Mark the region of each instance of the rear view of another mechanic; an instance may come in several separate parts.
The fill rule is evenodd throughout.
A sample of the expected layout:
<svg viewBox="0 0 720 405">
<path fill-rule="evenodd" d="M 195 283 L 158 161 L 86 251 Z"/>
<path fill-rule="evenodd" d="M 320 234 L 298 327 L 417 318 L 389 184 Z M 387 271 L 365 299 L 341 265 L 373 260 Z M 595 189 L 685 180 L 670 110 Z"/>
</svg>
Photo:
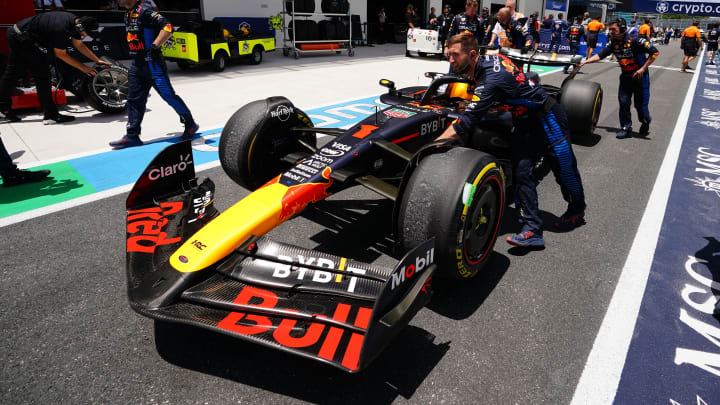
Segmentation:
<svg viewBox="0 0 720 405">
<path fill-rule="evenodd" d="M 90 17 L 79 17 L 69 12 L 54 11 L 44 13 L 22 20 L 7 30 L 7 38 L 10 49 L 7 67 L 0 81 L 0 117 L 13 122 L 22 120 L 11 109 L 11 97 L 17 78 L 24 73 L 26 68 L 30 70 L 36 83 L 38 98 L 44 112 L 43 123 L 46 125 L 73 121 L 76 117 L 59 114 L 52 97 L 50 65 L 55 57 L 88 75 L 95 75 L 96 71 L 73 58 L 67 54 L 67 48 L 71 46 L 96 63 L 106 64 L 84 45 L 82 38 L 89 35 L 93 37 L 99 36 L 97 19 Z"/>
<path fill-rule="evenodd" d="M 130 54 L 133 58 L 129 74 L 128 104 L 128 122 L 126 128 L 126 135 L 116 141 L 110 142 L 110 146 L 119 149 L 142 145 L 140 138 L 142 120 L 145 112 L 148 95 L 151 87 L 155 89 L 160 95 L 178 114 L 181 122 L 185 125 L 185 129 L 180 138 L 184 140 L 192 139 L 199 127 L 194 120 L 190 111 L 184 102 L 175 92 L 168 77 L 166 64 L 162 55 L 161 48 L 171 35 L 173 30 L 172 26 L 168 20 L 148 6 L 143 0 L 120 0 L 119 4 L 128 10 L 125 15 L 125 23 Z"/>
<path fill-rule="evenodd" d="M 548 159 L 568 206 L 567 210 L 554 225 L 561 230 L 570 230 L 582 224 L 586 207 L 583 188 L 575 157 L 568 139 L 569 133 L 567 118 L 563 109 L 542 87 L 531 80 L 504 55 L 478 55 L 478 44 L 471 35 L 462 34 L 451 38 L 448 43 L 450 59 L 455 74 L 465 75 L 476 81 L 475 94 L 479 97 L 479 101 L 472 102 L 453 124 L 446 129 L 438 139 L 456 139 L 469 140 L 482 119 L 493 106 L 498 104 L 512 113 L 515 129 L 512 135 L 514 190 L 516 205 L 522 227 L 520 233 L 508 237 L 506 242 L 519 247 L 544 247 L 543 224 L 538 205 L 536 186 L 533 170 L 540 157 Z"/>
<path fill-rule="evenodd" d="M 630 137 L 632 133 L 632 123 L 630 107 L 632 97 L 634 97 L 634 104 L 638 114 L 638 120 L 642 123 L 638 133 L 642 136 L 649 134 L 651 118 L 649 110 L 649 94 L 650 80 L 647 68 L 657 58 L 659 51 L 646 39 L 640 37 L 632 38 L 627 35 L 627 24 L 624 19 L 619 18 L 608 25 L 611 38 L 610 43 L 597 54 L 582 62 L 580 67 L 586 64 L 596 62 L 612 54 L 617 60 L 621 69 L 620 82 L 618 91 L 619 111 L 619 116 L 621 128 L 617 133 L 616 137 L 620 139 Z"/>
</svg>

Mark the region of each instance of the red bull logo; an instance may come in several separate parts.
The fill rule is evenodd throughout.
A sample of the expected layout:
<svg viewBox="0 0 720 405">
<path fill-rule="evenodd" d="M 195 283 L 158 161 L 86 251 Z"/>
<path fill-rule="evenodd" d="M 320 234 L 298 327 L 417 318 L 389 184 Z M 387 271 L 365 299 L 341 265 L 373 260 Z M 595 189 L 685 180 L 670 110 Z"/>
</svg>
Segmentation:
<svg viewBox="0 0 720 405">
<path fill-rule="evenodd" d="M 128 42 L 139 41 L 139 38 L 135 35 L 128 32 L 127 35 L 127 40 Z"/>
<path fill-rule="evenodd" d="M 301 211 L 310 203 L 314 203 L 323 199 L 330 195 L 327 190 L 331 185 L 333 181 L 330 177 L 332 169 L 326 166 L 322 173 L 322 177 L 329 181 L 326 183 L 309 183 L 301 184 L 289 187 L 282 198 L 282 209 L 279 218 L 281 222 Z"/>
</svg>

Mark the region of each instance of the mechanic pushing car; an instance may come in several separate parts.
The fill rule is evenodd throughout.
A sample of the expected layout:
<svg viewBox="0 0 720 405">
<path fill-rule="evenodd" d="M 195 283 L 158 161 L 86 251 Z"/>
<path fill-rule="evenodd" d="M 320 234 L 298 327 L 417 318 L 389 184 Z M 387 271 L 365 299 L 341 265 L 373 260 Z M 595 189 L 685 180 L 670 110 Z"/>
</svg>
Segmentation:
<svg viewBox="0 0 720 405">
<path fill-rule="evenodd" d="M 512 113 L 515 131 L 512 137 L 514 182 L 516 206 L 522 226 L 520 233 L 508 237 L 506 242 L 519 247 L 540 247 L 545 245 L 543 237 L 543 222 L 539 211 L 536 187 L 533 170 L 540 157 L 548 159 L 557 181 L 568 204 L 568 209 L 554 225 L 561 230 L 571 230 L 583 223 L 586 206 L 581 178 L 569 139 L 569 132 L 566 114 L 560 105 L 540 86 L 531 81 L 504 55 L 478 55 L 478 42 L 470 35 L 463 34 L 452 37 L 449 41 L 450 62 L 456 74 L 466 75 L 477 83 L 474 92 L 480 100 L 471 102 L 457 120 L 436 139 L 459 139 L 468 144 L 474 130 L 485 115 L 496 102 Z"/>
<path fill-rule="evenodd" d="M 30 70 L 36 83 L 38 98 L 44 112 L 43 124 L 48 125 L 73 121 L 76 117 L 59 114 L 52 97 L 50 65 L 55 57 L 88 75 L 96 75 L 96 71 L 68 55 L 67 48 L 72 46 L 89 59 L 99 64 L 109 64 L 99 59 L 83 42 L 82 38 L 89 35 L 95 38 L 99 36 L 98 23 L 94 17 L 80 17 L 68 12 L 54 11 L 23 19 L 7 30 L 7 38 L 10 49 L 7 66 L 0 82 L 0 117 L 13 122 L 22 120 L 11 109 L 11 98 L 17 77 L 25 73 L 26 68 Z"/>
<path fill-rule="evenodd" d="M 126 126 L 126 134 L 120 139 L 109 143 L 113 148 L 118 149 L 143 145 L 140 139 L 141 125 L 145 111 L 150 88 L 153 87 L 161 96 L 178 114 L 185 127 L 184 131 L 180 138 L 184 140 L 192 139 L 199 128 L 186 104 L 175 92 L 171 84 L 167 71 L 167 67 L 162 54 L 161 47 L 171 36 L 173 29 L 169 21 L 159 13 L 148 7 L 143 0 L 120 0 L 119 5 L 127 9 L 125 16 L 125 23 L 130 54 L 133 58 L 129 73 L 127 108 L 128 108 L 128 122 Z"/>
<path fill-rule="evenodd" d="M 649 111 L 650 83 L 648 66 L 654 62 L 660 52 L 648 40 L 638 37 L 633 39 L 627 35 L 627 23 L 623 18 L 619 18 L 608 25 L 611 38 L 610 43 L 597 54 L 580 63 L 579 68 L 589 63 L 594 63 L 612 54 L 616 57 L 621 69 L 618 97 L 620 107 L 619 114 L 621 128 L 615 136 L 620 139 L 630 137 L 632 133 L 632 124 L 630 108 L 631 98 L 634 97 L 634 103 L 641 126 L 638 132 L 641 136 L 648 135 L 652 116 Z"/>
<path fill-rule="evenodd" d="M 460 33 L 471 33 L 479 42 L 484 32 L 482 29 L 484 20 L 477 13 L 479 5 L 478 0 L 467 0 L 466 3 L 465 12 L 457 14 L 452 21 L 447 36 L 448 40 L 445 41 L 443 53 L 445 57 L 448 57 L 448 44 L 447 42 L 451 37 Z"/>
</svg>

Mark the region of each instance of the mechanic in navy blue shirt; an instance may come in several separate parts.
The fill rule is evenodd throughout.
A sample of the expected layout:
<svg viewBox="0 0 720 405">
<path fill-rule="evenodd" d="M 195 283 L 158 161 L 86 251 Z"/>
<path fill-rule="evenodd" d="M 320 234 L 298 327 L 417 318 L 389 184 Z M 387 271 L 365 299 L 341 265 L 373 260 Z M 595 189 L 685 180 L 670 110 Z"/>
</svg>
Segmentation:
<svg viewBox="0 0 720 405">
<path fill-rule="evenodd" d="M 150 88 L 154 88 L 169 105 L 176 111 L 185 127 L 184 131 L 180 138 L 184 140 L 192 139 L 199 127 L 194 120 L 190 111 L 184 102 L 175 92 L 170 82 L 165 61 L 162 55 L 161 47 L 171 36 L 173 28 L 169 21 L 159 13 L 150 8 L 143 0 L 120 0 L 119 4 L 128 9 L 125 15 L 125 23 L 130 54 L 133 59 L 130 69 L 127 107 L 128 111 L 128 122 L 126 126 L 126 135 L 116 141 L 110 142 L 110 146 L 116 149 L 142 145 L 140 138 L 141 125 L 145 111 Z"/>
<path fill-rule="evenodd" d="M 648 134 L 651 120 L 649 109 L 650 85 L 648 66 L 654 62 L 660 52 L 648 40 L 640 37 L 632 38 L 627 35 L 627 25 L 624 19 L 619 18 L 609 24 L 608 28 L 610 33 L 611 39 L 610 43 L 597 54 L 580 63 L 580 67 L 589 63 L 594 63 L 612 54 L 617 60 L 621 69 L 620 82 L 618 92 L 620 129 L 615 136 L 620 139 L 630 137 L 632 133 L 632 124 L 630 106 L 632 97 L 635 97 L 634 104 L 638 114 L 638 120 L 642 123 L 638 133 L 643 136 Z"/>
<path fill-rule="evenodd" d="M 479 42 L 483 36 L 484 20 L 477 13 L 479 5 L 478 0 L 467 0 L 466 3 L 465 12 L 457 14 L 452 21 L 447 36 L 448 39 L 453 36 L 460 33 L 471 33 Z M 444 48 L 444 56 L 447 57 L 448 48 L 447 47 L 447 39 Z"/>
<path fill-rule="evenodd" d="M 570 230 L 583 223 L 585 204 L 584 192 L 576 160 L 569 142 L 569 132 L 567 118 L 563 109 L 542 87 L 531 80 L 504 55 L 478 55 L 478 43 L 471 35 L 457 35 L 449 40 L 450 62 L 455 73 L 468 76 L 476 82 L 474 93 L 479 97 L 478 101 L 470 102 L 460 116 L 438 139 L 458 139 L 468 142 L 476 128 L 489 110 L 497 106 L 512 113 L 515 129 L 512 136 L 514 181 L 516 206 L 522 226 L 520 233 L 507 238 L 508 243 L 521 247 L 544 246 L 542 219 L 539 212 L 536 187 L 533 171 L 536 164 L 541 157 L 548 159 L 557 181 L 568 204 L 568 209 L 554 225 L 560 230 Z"/>
<path fill-rule="evenodd" d="M 706 64 L 714 65 L 715 63 L 714 61 L 716 57 L 718 48 L 718 39 L 720 35 L 720 24 L 716 23 L 711 27 L 707 33 L 706 37 L 708 45 L 707 48 L 707 52 L 708 58 Z"/>
<path fill-rule="evenodd" d="M 576 17 L 575 22 L 570 28 L 568 28 L 566 36 L 568 40 L 570 48 L 570 54 L 574 55 L 578 54 L 581 39 L 584 38 L 585 34 L 584 29 L 581 23 L 581 17 Z M 564 66 L 564 73 L 568 73 L 568 66 Z"/>
<path fill-rule="evenodd" d="M 108 64 L 101 60 L 83 43 L 82 38 L 89 35 L 93 37 L 99 37 L 99 28 L 97 20 L 93 17 L 78 17 L 70 12 L 51 11 L 21 20 L 7 30 L 7 39 L 9 47 L 8 63 L 0 83 L 0 117 L 13 122 L 22 120 L 11 109 L 11 97 L 18 77 L 28 69 L 32 73 L 37 89 L 38 100 L 44 111 L 43 123 L 47 125 L 73 121 L 76 117 L 59 114 L 52 97 L 50 65 L 57 58 L 87 75 L 96 75 L 96 70 L 71 57 L 66 50 L 71 46 L 95 63 Z"/>
<path fill-rule="evenodd" d="M 559 13 L 558 18 L 554 20 L 552 24 L 552 28 L 550 48 L 549 47 L 550 52 L 558 52 L 562 39 L 562 33 L 567 27 L 567 22 L 563 18 L 563 13 Z"/>
</svg>

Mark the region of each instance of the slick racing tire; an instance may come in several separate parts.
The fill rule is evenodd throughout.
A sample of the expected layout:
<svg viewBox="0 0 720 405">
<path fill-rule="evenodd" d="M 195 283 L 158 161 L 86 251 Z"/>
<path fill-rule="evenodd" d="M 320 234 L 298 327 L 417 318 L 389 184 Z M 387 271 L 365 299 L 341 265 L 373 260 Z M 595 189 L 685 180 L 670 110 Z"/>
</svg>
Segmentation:
<svg viewBox="0 0 720 405">
<path fill-rule="evenodd" d="M 440 275 L 450 279 L 468 279 L 474 277 L 486 264 L 496 240 L 504 205 L 504 180 L 500 165 L 492 156 L 470 148 L 456 147 L 445 152 L 431 155 L 423 159 L 410 177 L 401 199 L 398 214 L 398 232 L 402 246 L 408 250 L 433 237 L 436 244 L 436 261 Z"/>
<path fill-rule="evenodd" d="M 84 83 L 85 87 L 86 100 L 90 106 L 99 111 L 110 114 L 117 114 L 126 111 L 128 92 L 128 82 L 129 70 L 122 65 L 118 64 L 109 66 L 105 65 L 98 65 L 94 67 L 97 71 L 97 75 L 88 78 Z"/>
<path fill-rule="evenodd" d="M 603 96 L 603 92 L 599 83 L 587 81 L 574 80 L 570 80 L 562 87 L 560 95 L 560 102 L 568 118 L 569 128 L 572 135 L 583 136 L 590 136 L 594 131 L 598 122 L 602 105 Z"/>
<path fill-rule="evenodd" d="M 220 162 L 224 170 L 231 179 L 241 186 L 252 191 L 265 184 L 273 178 L 291 167 L 292 163 L 281 160 L 289 154 L 303 154 L 311 151 L 299 141 L 315 147 L 317 138 L 313 132 L 290 131 L 294 127 L 313 127 L 309 117 L 284 97 L 273 97 L 252 102 L 242 107 L 233 114 L 226 124 L 222 132 L 219 145 Z"/>
</svg>

